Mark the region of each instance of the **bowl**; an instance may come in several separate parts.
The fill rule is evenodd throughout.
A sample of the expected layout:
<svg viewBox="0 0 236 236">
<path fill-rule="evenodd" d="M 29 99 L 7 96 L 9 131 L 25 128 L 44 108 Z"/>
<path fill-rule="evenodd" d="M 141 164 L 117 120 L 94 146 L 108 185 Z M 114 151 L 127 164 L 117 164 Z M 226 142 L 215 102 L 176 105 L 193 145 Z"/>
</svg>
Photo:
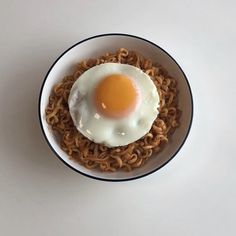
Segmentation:
<svg viewBox="0 0 236 236">
<path fill-rule="evenodd" d="M 59 56 L 57 60 L 53 64 L 49 70 L 43 82 L 39 97 L 39 117 L 40 123 L 45 139 L 52 150 L 61 161 L 76 172 L 95 179 L 110 181 L 125 181 L 140 178 L 150 174 L 158 170 L 167 164 L 179 151 L 183 145 L 189 133 L 192 121 L 193 113 L 193 100 L 190 86 L 186 76 L 179 65 L 172 56 L 171 56 L 163 49 L 154 43 L 146 39 L 132 35 L 117 33 L 112 33 L 108 34 L 104 34 L 91 37 L 79 42 L 72 46 Z M 161 152 L 149 159 L 146 164 L 141 167 L 128 172 L 123 171 L 111 172 L 102 172 L 98 170 L 91 170 L 70 159 L 66 153 L 61 149 L 58 141 L 54 133 L 51 128 L 47 123 L 45 117 L 45 109 L 48 103 L 49 96 L 54 85 L 60 81 L 64 76 L 70 74 L 72 69 L 72 66 L 84 59 L 97 57 L 105 53 L 114 51 L 122 47 L 131 50 L 135 50 L 147 57 L 160 64 L 167 69 L 170 75 L 176 78 L 178 82 L 179 98 L 179 107 L 182 112 L 180 122 L 181 123 Z"/>
</svg>

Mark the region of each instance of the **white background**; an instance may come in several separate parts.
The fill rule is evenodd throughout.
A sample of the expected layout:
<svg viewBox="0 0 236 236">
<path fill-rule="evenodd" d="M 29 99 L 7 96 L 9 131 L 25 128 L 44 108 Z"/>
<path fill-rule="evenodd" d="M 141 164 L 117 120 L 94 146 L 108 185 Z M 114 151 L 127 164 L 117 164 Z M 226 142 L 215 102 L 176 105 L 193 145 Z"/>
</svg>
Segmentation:
<svg viewBox="0 0 236 236">
<path fill-rule="evenodd" d="M 39 236 L 46 235 L 101 235 L 105 236 L 122 235 L 133 235 L 137 236 L 150 235 L 176 235 L 180 236 L 197 235 L 236 235 L 236 157 L 235 153 L 236 109 L 235 105 L 236 85 L 235 69 L 236 39 L 236 1 L 156 1 L 152 0 L 136 1 L 113 1 L 109 0 L 89 1 L 64 0 L 56 1 L 52 0 L 36 1 L 0 0 L 0 162 L 0 235 Z M 149 39 L 167 50 L 180 64 L 188 77 L 193 91 L 195 108 L 193 125 L 189 136 L 183 148 L 169 164 L 157 172 L 145 178 L 129 182 L 113 183 L 97 181 L 82 176 L 72 171 L 56 158 L 47 145 L 40 130 L 37 114 L 37 100 L 41 84 L 47 71 L 56 58 L 71 45 L 89 36 L 110 32 L 120 32 L 134 34 Z"/>
</svg>

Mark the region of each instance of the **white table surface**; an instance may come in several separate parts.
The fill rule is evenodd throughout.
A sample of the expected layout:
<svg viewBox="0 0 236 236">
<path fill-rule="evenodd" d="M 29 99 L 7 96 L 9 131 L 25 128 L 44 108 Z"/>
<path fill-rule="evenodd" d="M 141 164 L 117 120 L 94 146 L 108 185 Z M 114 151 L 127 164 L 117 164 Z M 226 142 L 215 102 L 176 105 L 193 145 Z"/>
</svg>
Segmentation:
<svg viewBox="0 0 236 236">
<path fill-rule="evenodd" d="M 236 51 L 236 1 L 156 1 L 152 0 L 138 1 L 121 1 L 117 2 L 109 0 L 89 1 L 76 0 L 8 1 L 0 0 L 0 106 L 1 110 L 0 117 L 0 235 L 5 236 L 12 235 L 25 236 L 58 235 L 101 235 L 105 236 L 128 235 L 142 236 L 147 235 L 175 235 L 179 236 L 200 235 L 236 235 L 236 146 L 235 142 L 236 120 L 236 79 L 235 75 L 236 61 L 235 57 Z M 89 36 L 110 32 L 120 32 L 134 34 L 149 39 L 167 50 L 179 63 L 187 74 L 193 91 L 195 108 L 193 125 L 189 136 L 183 148 L 169 164 L 157 172 L 147 177 L 129 182 L 112 183 L 93 180 L 72 171 L 56 158 L 47 145 L 40 130 L 37 114 L 37 102 L 40 86 L 48 69 L 57 57 L 71 45 Z"/>
</svg>

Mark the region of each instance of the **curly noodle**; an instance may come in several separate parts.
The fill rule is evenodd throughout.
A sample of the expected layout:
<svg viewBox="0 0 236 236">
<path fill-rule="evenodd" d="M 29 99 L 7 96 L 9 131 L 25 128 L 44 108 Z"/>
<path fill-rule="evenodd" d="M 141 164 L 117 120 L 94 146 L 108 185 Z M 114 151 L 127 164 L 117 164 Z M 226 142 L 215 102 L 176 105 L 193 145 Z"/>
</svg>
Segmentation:
<svg viewBox="0 0 236 236">
<path fill-rule="evenodd" d="M 116 171 L 119 169 L 130 171 L 145 164 L 148 159 L 155 153 L 160 152 L 170 136 L 179 124 L 180 109 L 178 109 L 177 92 L 177 81 L 168 75 L 167 71 L 157 63 L 153 63 L 150 59 L 145 58 L 136 52 L 122 48 L 113 53 L 108 53 L 96 59 L 84 60 L 77 65 L 73 74 L 65 77 L 60 83 L 56 84 L 49 98 L 49 102 L 46 109 L 46 120 L 56 132 L 60 139 L 61 148 L 74 160 L 82 164 L 88 168 L 96 168 L 105 171 Z M 160 98 L 159 114 L 154 122 L 150 131 L 142 138 L 128 145 L 119 147 L 109 148 L 101 144 L 94 143 L 79 133 L 74 125 L 69 112 L 68 103 L 68 99 L 71 87 L 78 77 L 87 70 L 94 66 L 107 62 L 111 62 L 129 64 L 139 68 L 149 75 L 157 88 Z"/>
</svg>

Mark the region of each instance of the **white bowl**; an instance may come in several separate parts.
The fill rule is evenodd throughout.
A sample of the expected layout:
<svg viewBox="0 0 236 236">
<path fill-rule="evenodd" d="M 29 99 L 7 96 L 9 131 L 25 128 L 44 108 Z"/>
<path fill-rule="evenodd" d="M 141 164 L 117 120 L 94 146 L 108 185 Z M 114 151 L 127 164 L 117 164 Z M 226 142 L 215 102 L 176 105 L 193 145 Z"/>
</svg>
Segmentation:
<svg viewBox="0 0 236 236">
<path fill-rule="evenodd" d="M 94 36 L 84 40 L 74 45 L 64 52 L 54 63 L 49 70 L 43 82 L 39 98 L 39 118 L 43 133 L 46 139 L 48 144 L 56 155 L 68 166 L 74 170 L 86 176 L 101 180 L 114 181 L 122 181 L 136 179 L 152 173 L 161 168 L 171 160 L 178 152 L 183 145 L 189 133 L 192 121 L 193 113 L 193 101 L 190 86 L 186 77 L 183 71 L 175 60 L 164 50 L 155 44 L 145 39 L 132 35 L 112 33 Z M 180 125 L 171 137 L 169 142 L 165 146 L 162 151 L 155 156 L 149 159 L 145 165 L 130 172 L 119 171 L 112 173 L 102 172 L 98 170 L 92 170 L 88 169 L 74 161 L 69 159 L 67 154 L 62 150 L 51 128 L 47 123 L 45 117 L 45 109 L 48 103 L 48 99 L 54 85 L 60 81 L 64 76 L 69 74 L 74 65 L 80 61 L 87 58 L 96 57 L 108 52 L 114 51 L 122 47 L 138 51 L 146 57 L 150 58 L 155 62 L 159 63 L 168 70 L 169 74 L 178 80 L 179 98 L 179 106 L 182 112 L 180 123 Z"/>
</svg>

